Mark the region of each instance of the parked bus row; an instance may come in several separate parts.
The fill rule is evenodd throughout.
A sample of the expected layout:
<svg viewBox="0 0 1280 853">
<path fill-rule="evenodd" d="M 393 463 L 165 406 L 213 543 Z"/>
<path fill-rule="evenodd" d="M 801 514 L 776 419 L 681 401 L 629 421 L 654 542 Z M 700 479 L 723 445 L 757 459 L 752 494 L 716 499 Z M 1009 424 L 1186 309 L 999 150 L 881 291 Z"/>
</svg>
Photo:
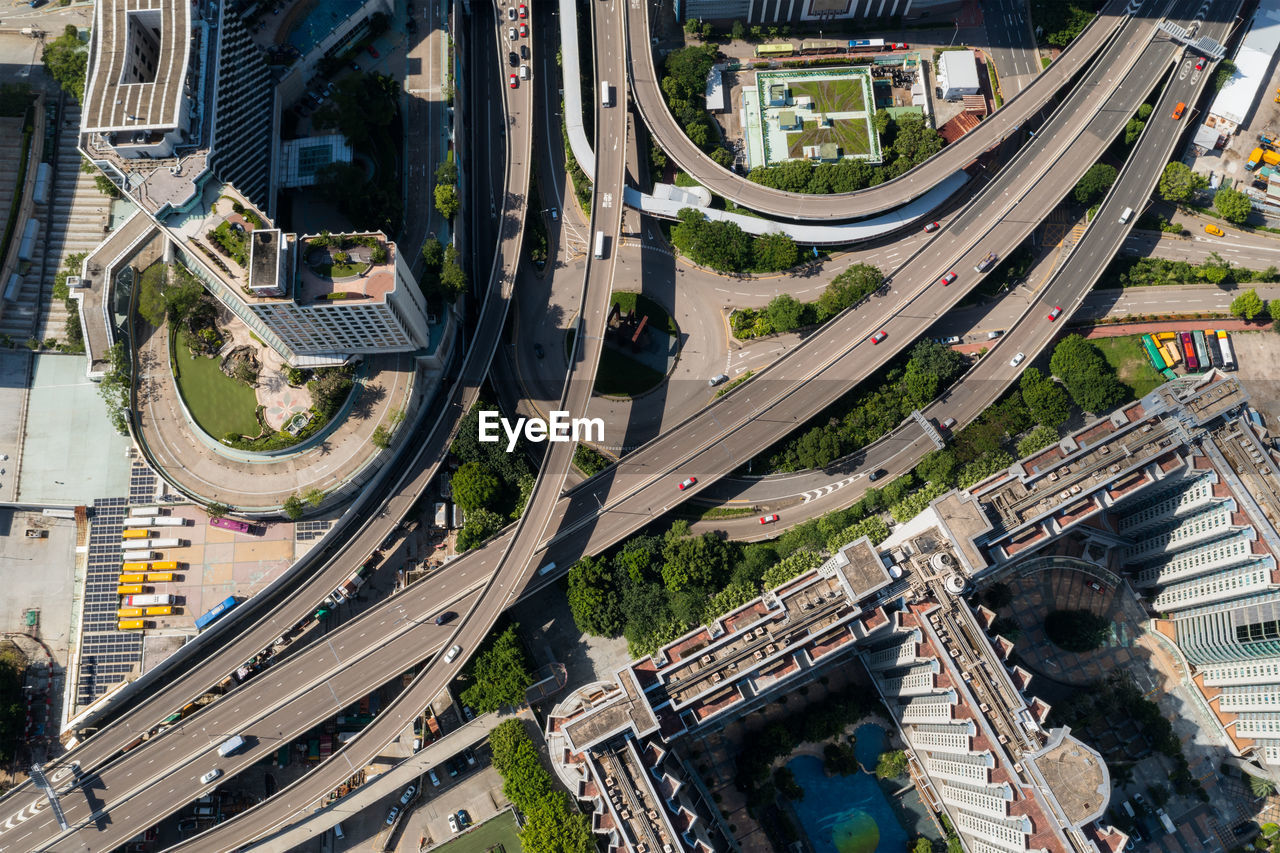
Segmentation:
<svg viewBox="0 0 1280 853">
<path fill-rule="evenodd" d="M 1225 371 L 1236 371 L 1237 364 L 1229 334 L 1222 330 L 1195 330 L 1184 332 L 1165 332 L 1143 335 L 1141 339 L 1143 348 L 1153 368 L 1169 379 L 1175 376 L 1174 367 L 1183 363 L 1187 372 L 1195 373 L 1215 368 Z"/>
<path fill-rule="evenodd" d="M 790 42 L 763 44 L 756 47 L 755 56 L 768 58 L 798 55 L 820 55 L 824 54 L 890 51 L 910 49 L 908 43 L 888 42 L 882 39 L 858 39 L 854 40 L 804 40 L 797 46 Z"/>
</svg>

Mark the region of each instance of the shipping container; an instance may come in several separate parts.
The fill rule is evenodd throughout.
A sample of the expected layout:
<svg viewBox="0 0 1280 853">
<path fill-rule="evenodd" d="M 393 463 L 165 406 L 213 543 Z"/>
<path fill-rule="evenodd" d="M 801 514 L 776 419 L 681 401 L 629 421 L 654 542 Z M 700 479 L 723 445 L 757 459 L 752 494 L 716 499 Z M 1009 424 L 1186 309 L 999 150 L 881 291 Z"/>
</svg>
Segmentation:
<svg viewBox="0 0 1280 853">
<path fill-rule="evenodd" d="M 133 608 L 120 608 L 117 613 L 117 615 L 120 620 L 137 618 L 144 615 L 144 608 Z"/>
<path fill-rule="evenodd" d="M 198 630 L 202 630 L 230 610 L 235 607 L 238 603 L 234 596 L 227 598 L 198 618 L 195 622 L 195 626 Z"/>
<path fill-rule="evenodd" d="M 122 553 L 122 559 L 126 562 L 139 562 L 150 561 L 156 556 L 155 553 L 149 550 L 127 550 Z"/>
<path fill-rule="evenodd" d="M 174 516 L 160 516 L 156 517 L 136 516 L 131 515 L 124 520 L 123 526 L 127 528 L 162 527 L 177 527 L 184 526 L 189 522 L 185 518 Z"/>
<path fill-rule="evenodd" d="M 175 577 L 173 573 L 169 572 L 158 572 L 154 573 L 147 573 L 144 580 L 149 583 L 164 583 L 173 582 Z"/>
<path fill-rule="evenodd" d="M 147 607 L 161 605 L 171 605 L 173 602 L 173 596 L 166 594 L 133 594 L 127 596 L 123 604 L 130 607 Z"/>
<path fill-rule="evenodd" d="M 144 591 L 144 586 L 139 584 L 130 584 L 118 586 L 117 595 L 124 596 L 143 593 Z"/>
<path fill-rule="evenodd" d="M 141 619 L 129 619 L 127 620 L 122 620 L 118 622 L 118 630 L 122 631 L 139 630 L 145 629 L 145 621 Z"/>
<path fill-rule="evenodd" d="M 147 529 L 129 529 L 122 531 L 121 537 L 125 540 L 129 540 L 148 539 L 152 536 L 152 532 Z"/>
<path fill-rule="evenodd" d="M 164 616 L 171 615 L 173 610 L 172 606 L 165 605 L 163 606 L 154 606 L 145 608 L 145 616 Z"/>
<path fill-rule="evenodd" d="M 167 515 L 168 510 L 160 507 L 132 507 L 129 511 L 130 516 L 139 517 L 155 517 Z"/>
</svg>

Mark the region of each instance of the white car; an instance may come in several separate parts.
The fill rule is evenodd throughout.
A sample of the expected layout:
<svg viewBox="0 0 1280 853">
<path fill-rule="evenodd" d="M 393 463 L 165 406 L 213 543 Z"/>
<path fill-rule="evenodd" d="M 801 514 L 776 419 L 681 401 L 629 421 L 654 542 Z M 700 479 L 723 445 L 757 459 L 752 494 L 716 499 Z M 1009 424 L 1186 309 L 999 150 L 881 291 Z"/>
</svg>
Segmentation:
<svg viewBox="0 0 1280 853">
<path fill-rule="evenodd" d="M 1019 365 L 1023 361 L 1025 357 L 1025 353 L 1019 351 L 1010 361 L 1010 366 L 1015 367 Z"/>
<path fill-rule="evenodd" d="M 200 784 L 208 784 L 218 778 L 222 773 L 221 768 L 214 768 L 200 777 Z"/>
<path fill-rule="evenodd" d="M 444 659 L 446 663 L 453 661 L 461 651 L 461 645 L 454 645 L 447 651 Z"/>
<path fill-rule="evenodd" d="M 517 39 L 516 29 L 513 27 L 508 27 L 508 36 L 509 40 L 514 41 Z"/>
<path fill-rule="evenodd" d="M 416 792 L 416 787 L 413 785 L 409 785 L 404 791 L 400 800 L 400 805 L 407 805 Z"/>
<path fill-rule="evenodd" d="M 448 815 L 448 822 L 450 829 L 451 833 L 457 833 L 459 830 L 459 828 L 456 816 L 453 814 Z"/>
</svg>

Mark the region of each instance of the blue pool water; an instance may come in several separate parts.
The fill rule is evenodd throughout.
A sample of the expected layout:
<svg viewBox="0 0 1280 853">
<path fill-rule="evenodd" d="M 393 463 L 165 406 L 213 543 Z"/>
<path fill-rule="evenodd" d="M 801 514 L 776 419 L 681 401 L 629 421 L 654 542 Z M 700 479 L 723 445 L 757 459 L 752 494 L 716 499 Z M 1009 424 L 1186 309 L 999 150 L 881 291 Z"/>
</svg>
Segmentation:
<svg viewBox="0 0 1280 853">
<path fill-rule="evenodd" d="M 364 6 L 364 0 L 316 0 L 309 12 L 294 28 L 288 36 L 288 40 L 304 57 L 342 22 L 357 13 Z"/>
<path fill-rule="evenodd" d="M 906 848 L 908 837 L 896 818 L 890 804 L 874 777 L 861 771 L 850 776 L 825 776 L 822 759 L 812 756 L 799 756 L 786 763 L 806 794 L 793 807 L 816 853 L 900 853 Z"/>
<path fill-rule="evenodd" d="M 857 728 L 854 733 L 856 758 L 859 764 L 868 771 L 873 771 L 880 755 L 887 747 L 887 741 L 884 730 L 880 726 L 873 723 L 865 723 Z"/>
</svg>

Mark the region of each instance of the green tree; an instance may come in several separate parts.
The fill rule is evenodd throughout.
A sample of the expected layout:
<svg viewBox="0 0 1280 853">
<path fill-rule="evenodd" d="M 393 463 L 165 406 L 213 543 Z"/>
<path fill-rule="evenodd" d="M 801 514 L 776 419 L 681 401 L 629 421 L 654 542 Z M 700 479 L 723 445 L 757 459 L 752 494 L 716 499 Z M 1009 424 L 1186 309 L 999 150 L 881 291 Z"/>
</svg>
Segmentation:
<svg viewBox="0 0 1280 853">
<path fill-rule="evenodd" d="M 735 162 L 735 158 L 733 154 L 729 149 L 722 147 L 716 147 L 710 154 L 711 159 L 719 165 L 727 169 L 731 169 Z"/>
<path fill-rule="evenodd" d="M 734 222 L 708 221 L 702 212 L 692 208 L 683 208 L 678 215 L 679 222 L 671 229 L 672 241 L 676 248 L 695 262 L 723 272 L 738 271 L 746 268 L 750 263 L 752 248 L 752 239 Z"/>
<path fill-rule="evenodd" d="M 1226 187 L 1222 187 L 1214 194 L 1214 207 L 1227 221 L 1239 225 L 1245 223 L 1252 209 L 1252 205 L 1249 196 L 1241 191 Z"/>
<path fill-rule="evenodd" d="M 1233 299 L 1229 309 L 1231 313 L 1246 320 L 1252 320 L 1267 309 L 1264 301 L 1259 297 L 1255 289 L 1251 289 L 1240 294 Z"/>
<path fill-rule="evenodd" d="M 292 521 L 296 521 L 303 517 L 305 509 L 305 505 L 301 498 L 295 494 L 291 494 L 284 502 L 282 508 L 283 512 L 288 519 Z"/>
<path fill-rule="evenodd" d="M 1103 197 L 1107 191 L 1114 183 L 1118 174 L 1115 167 L 1102 163 L 1097 163 L 1087 170 L 1075 187 L 1073 193 L 1075 200 L 1081 204 L 1087 206 L 1091 205 Z"/>
<path fill-rule="evenodd" d="M 459 550 L 465 551 L 482 544 L 503 528 L 505 524 L 504 518 L 497 513 L 485 508 L 479 508 L 465 513 L 465 524 L 458 536 L 457 542 Z"/>
<path fill-rule="evenodd" d="M 932 841 L 928 838 L 924 837 L 920 837 L 916 839 L 914 846 L 911 849 L 911 853 L 932 853 Z"/>
<path fill-rule="evenodd" d="M 835 315 L 856 304 L 879 288 L 884 280 L 883 273 L 877 268 L 868 264 L 855 264 L 842 271 L 830 282 L 817 302 L 822 319 Z"/>
<path fill-rule="evenodd" d="M 1139 120 L 1145 121 L 1149 118 L 1153 111 L 1153 105 L 1149 103 L 1143 103 L 1138 109 L 1136 116 Z"/>
<path fill-rule="evenodd" d="M 1026 369 L 1020 378 L 1019 385 L 1020 394 L 1032 418 L 1041 425 L 1056 428 L 1067 422 L 1070 416 L 1070 402 L 1066 391 L 1050 377 L 1044 376 L 1038 368 L 1032 367 Z"/>
<path fill-rule="evenodd" d="M 524 648 L 516 632 L 516 626 L 512 625 L 495 635 L 491 635 L 474 659 L 469 669 L 468 679 L 470 683 L 462 692 L 461 696 L 464 703 L 483 713 L 496 711 L 504 707 L 518 707 L 525 703 L 525 692 L 533 682 Z"/>
<path fill-rule="evenodd" d="M 916 477 L 924 482 L 950 485 L 954 485 L 958 466 L 958 461 L 953 451 L 948 448 L 933 451 L 923 457 L 917 465 L 915 471 Z"/>
<path fill-rule="evenodd" d="M 1271 779 L 1247 773 L 1250 789 L 1256 799 L 1263 799 L 1275 793 L 1276 789 L 1276 785 Z"/>
<path fill-rule="evenodd" d="M 760 271 L 777 271 L 786 270 L 796 265 L 798 257 L 798 247 L 789 235 L 778 233 L 770 233 L 755 237 L 752 246 L 754 265 Z"/>
<path fill-rule="evenodd" d="M 99 385 L 99 393 L 105 403 L 109 419 L 118 433 L 122 435 L 128 435 L 128 415 L 131 387 L 131 365 L 129 356 L 122 342 L 117 341 L 108 352 L 108 360 L 110 365 Z"/>
<path fill-rule="evenodd" d="M 1145 122 L 1137 118 L 1133 118 L 1128 121 L 1125 127 L 1124 134 L 1124 142 L 1125 146 L 1132 146 L 1138 139 L 1145 128 Z"/>
<path fill-rule="evenodd" d="M 444 260 L 444 249 L 439 239 L 432 237 L 424 241 L 421 252 L 426 268 L 432 270 L 439 270 L 443 264 Z"/>
<path fill-rule="evenodd" d="M 1197 190 L 1207 187 L 1208 183 L 1207 179 L 1195 173 L 1186 165 L 1178 161 L 1168 163 L 1159 181 L 1158 190 L 1160 197 L 1166 201 L 1177 203 L 1191 200 Z"/>
<path fill-rule="evenodd" d="M 384 451 L 389 448 L 391 443 L 391 434 L 384 425 L 379 424 L 371 435 L 370 442 L 374 447 Z"/>
<path fill-rule="evenodd" d="M 557 791 L 552 797 L 536 802 L 530 810 L 522 810 L 525 822 L 519 833 L 521 851 L 525 853 L 593 853 L 597 849 L 593 835 L 585 815 L 569 806 L 567 794 Z"/>
<path fill-rule="evenodd" d="M 800 327 L 804 313 L 804 305 L 789 294 L 780 294 L 770 301 L 765 310 L 765 314 L 775 331 L 782 333 L 792 331 Z"/>
<path fill-rule="evenodd" d="M 466 291 L 468 287 L 468 278 L 460 262 L 460 253 L 451 242 L 444 250 L 444 262 L 440 274 L 440 281 L 443 293 L 449 301 L 453 301 L 458 296 Z"/>
<path fill-rule="evenodd" d="M 435 209 L 445 219 L 452 220 L 460 208 L 460 202 L 456 188 L 452 185 L 446 184 L 438 184 L 434 190 Z"/>
<path fill-rule="evenodd" d="M 502 483 L 496 474 L 482 463 L 476 462 L 466 462 L 456 471 L 451 480 L 454 501 L 467 513 L 480 508 L 492 509 L 495 502 L 502 492 Z"/>
<path fill-rule="evenodd" d="M 1045 619 L 1044 628 L 1049 640 L 1065 651 L 1079 653 L 1087 652 L 1100 647 L 1109 639 L 1112 627 L 1110 620 L 1086 610 L 1052 610 Z"/>
<path fill-rule="evenodd" d="M 1057 443 L 1059 439 L 1058 431 L 1052 427 L 1041 425 L 1035 428 L 1025 437 L 1017 443 L 1017 452 L 1019 457 L 1024 457 Z"/>
<path fill-rule="evenodd" d="M 1056 345 L 1050 361 L 1051 372 L 1062 380 L 1068 392 L 1077 405 L 1088 412 L 1102 412 L 1124 399 L 1126 390 L 1100 351 L 1081 336 L 1072 334 L 1066 337 Z"/>
<path fill-rule="evenodd" d="M 875 770 L 876 777 L 882 779 L 891 779 L 901 777 L 907 773 L 908 761 L 905 751 L 900 750 L 884 751 L 879 756 Z"/>
<path fill-rule="evenodd" d="M 583 557 L 568 573 L 567 601 L 578 629 L 585 633 L 601 636 L 617 636 L 625 625 L 622 601 L 615 579 L 614 571 L 604 557 Z"/>
<path fill-rule="evenodd" d="M 745 38 L 747 31 L 745 26 L 741 20 L 735 19 L 731 25 L 730 34 L 730 39 L 737 41 L 742 40 Z"/>
<path fill-rule="evenodd" d="M 312 507 L 319 507 L 324 501 L 326 496 L 324 491 L 318 488 L 312 488 L 305 493 L 303 497 L 306 503 Z"/>
<path fill-rule="evenodd" d="M 677 592 L 690 587 L 696 587 L 702 589 L 719 588 L 730 573 L 731 546 L 709 532 L 699 536 L 690 536 L 688 522 L 679 521 L 672 525 L 663 538 L 662 556 L 663 560 L 662 575 L 664 583 L 669 591 Z"/>
<path fill-rule="evenodd" d="M 217 502 L 211 502 L 206 506 L 205 510 L 210 519 L 217 519 L 224 518 L 230 513 L 230 508 L 225 504 Z"/>
<path fill-rule="evenodd" d="M 45 45 L 42 55 L 42 61 L 47 71 L 61 87 L 65 91 L 79 102 L 83 102 L 83 95 L 87 66 L 88 54 L 87 45 L 82 42 L 74 25 L 67 24 L 62 35 Z"/>
</svg>

